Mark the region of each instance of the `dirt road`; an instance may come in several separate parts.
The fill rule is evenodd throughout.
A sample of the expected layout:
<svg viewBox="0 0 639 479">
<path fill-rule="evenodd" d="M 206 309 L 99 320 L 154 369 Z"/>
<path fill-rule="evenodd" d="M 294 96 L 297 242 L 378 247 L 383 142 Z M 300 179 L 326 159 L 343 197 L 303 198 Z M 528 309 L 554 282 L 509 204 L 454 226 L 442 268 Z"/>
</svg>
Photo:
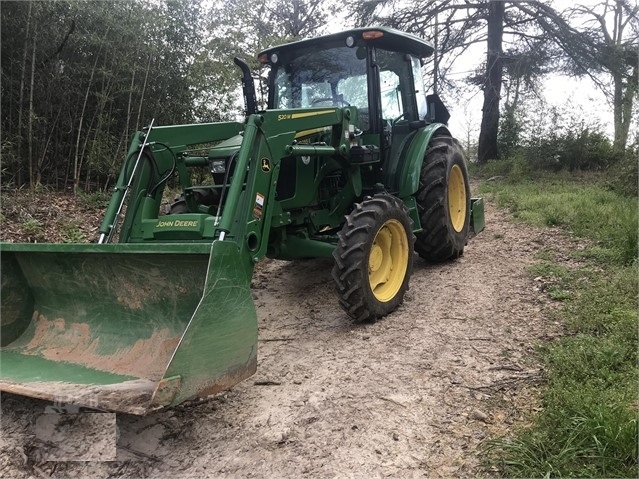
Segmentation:
<svg viewBox="0 0 639 479">
<path fill-rule="evenodd" d="M 563 242 L 558 233 L 511 224 L 506 214 L 487 204 L 487 229 L 470 242 L 463 257 L 454 262 L 435 266 L 418 259 L 404 304 L 393 314 L 373 324 L 353 325 L 337 305 L 330 276 L 331 260 L 315 260 L 295 262 L 266 261 L 259 266 L 252 285 L 260 324 L 258 375 L 212 399 L 143 418 L 117 415 L 120 437 L 117 462 L 55 462 L 38 460 L 38 447 L 33 436 L 34 419 L 44 411 L 45 402 L 3 394 L 0 477 L 300 477 L 475 477 L 485 473 L 479 468 L 482 443 L 527 420 L 536 406 L 536 388 L 543 376 L 531 353 L 537 341 L 555 336 L 560 328 L 547 316 L 549 306 L 527 271 L 538 251 Z"/>
</svg>

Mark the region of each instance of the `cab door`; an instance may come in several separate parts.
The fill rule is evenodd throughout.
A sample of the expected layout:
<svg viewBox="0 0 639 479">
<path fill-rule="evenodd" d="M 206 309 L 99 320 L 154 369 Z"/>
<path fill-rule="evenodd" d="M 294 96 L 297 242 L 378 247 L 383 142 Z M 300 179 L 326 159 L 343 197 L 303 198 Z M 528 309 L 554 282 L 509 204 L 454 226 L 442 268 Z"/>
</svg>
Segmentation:
<svg viewBox="0 0 639 479">
<path fill-rule="evenodd" d="M 410 143 L 412 137 L 421 125 L 419 121 L 425 119 L 426 109 L 426 103 L 420 69 L 420 60 L 405 53 L 377 49 L 376 58 L 379 74 L 380 109 L 382 128 L 381 132 L 384 158 L 384 183 L 391 190 L 395 190 L 397 186 L 396 177 L 403 152 Z"/>
</svg>

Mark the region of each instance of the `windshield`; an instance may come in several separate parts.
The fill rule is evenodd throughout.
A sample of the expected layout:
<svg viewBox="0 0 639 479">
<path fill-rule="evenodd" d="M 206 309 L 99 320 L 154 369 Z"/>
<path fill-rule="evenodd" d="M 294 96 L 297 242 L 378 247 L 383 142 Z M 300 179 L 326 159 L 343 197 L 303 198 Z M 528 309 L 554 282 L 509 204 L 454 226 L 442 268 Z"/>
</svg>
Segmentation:
<svg viewBox="0 0 639 479">
<path fill-rule="evenodd" d="M 361 109 L 368 108 L 368 93 L 366 73 L 366 52 L 364 48 L 338 47 L 320 51 L 314 50 L 305 52 L 287 62 L 275 66 L 274 91 L 274 108 L 279 109 L 332 106 L 355 106 Z"/>
</svg>

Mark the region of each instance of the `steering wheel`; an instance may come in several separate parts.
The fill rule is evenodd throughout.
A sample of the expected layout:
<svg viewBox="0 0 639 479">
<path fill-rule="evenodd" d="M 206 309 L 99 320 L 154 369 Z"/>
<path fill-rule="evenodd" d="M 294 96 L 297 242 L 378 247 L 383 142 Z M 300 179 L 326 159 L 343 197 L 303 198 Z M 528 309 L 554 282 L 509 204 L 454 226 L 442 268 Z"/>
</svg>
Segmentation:
<svg viewBox="0 0 639 479">
<path fill-rule="evenodd" d="M 392 120 L 391 121 L 391 125 L 393 126 L 399 121 L 404 118 L 407 114 L 407 112 L 403 112 L 400 116 L 397 117 Z"/>
</svg>

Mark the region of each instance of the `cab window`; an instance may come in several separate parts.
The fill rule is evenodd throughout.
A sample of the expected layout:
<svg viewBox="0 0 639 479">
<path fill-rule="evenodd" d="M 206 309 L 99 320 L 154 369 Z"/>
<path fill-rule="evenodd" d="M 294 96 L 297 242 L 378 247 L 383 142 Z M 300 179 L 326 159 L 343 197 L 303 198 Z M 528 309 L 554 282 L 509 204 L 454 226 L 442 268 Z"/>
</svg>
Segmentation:
<svg viewBox="0 0 639 479">
<path fill-rule="evenodd" d="M 402 120 L 413 121 L 418 119 L 415 87 L 411 84 L 413 64 L 411 57 L 403 53 L 394 52 L 377 49 L 377 60 L 380 70 L 381 111 L 383 120 L 392 122 Z"/>
</svg>

